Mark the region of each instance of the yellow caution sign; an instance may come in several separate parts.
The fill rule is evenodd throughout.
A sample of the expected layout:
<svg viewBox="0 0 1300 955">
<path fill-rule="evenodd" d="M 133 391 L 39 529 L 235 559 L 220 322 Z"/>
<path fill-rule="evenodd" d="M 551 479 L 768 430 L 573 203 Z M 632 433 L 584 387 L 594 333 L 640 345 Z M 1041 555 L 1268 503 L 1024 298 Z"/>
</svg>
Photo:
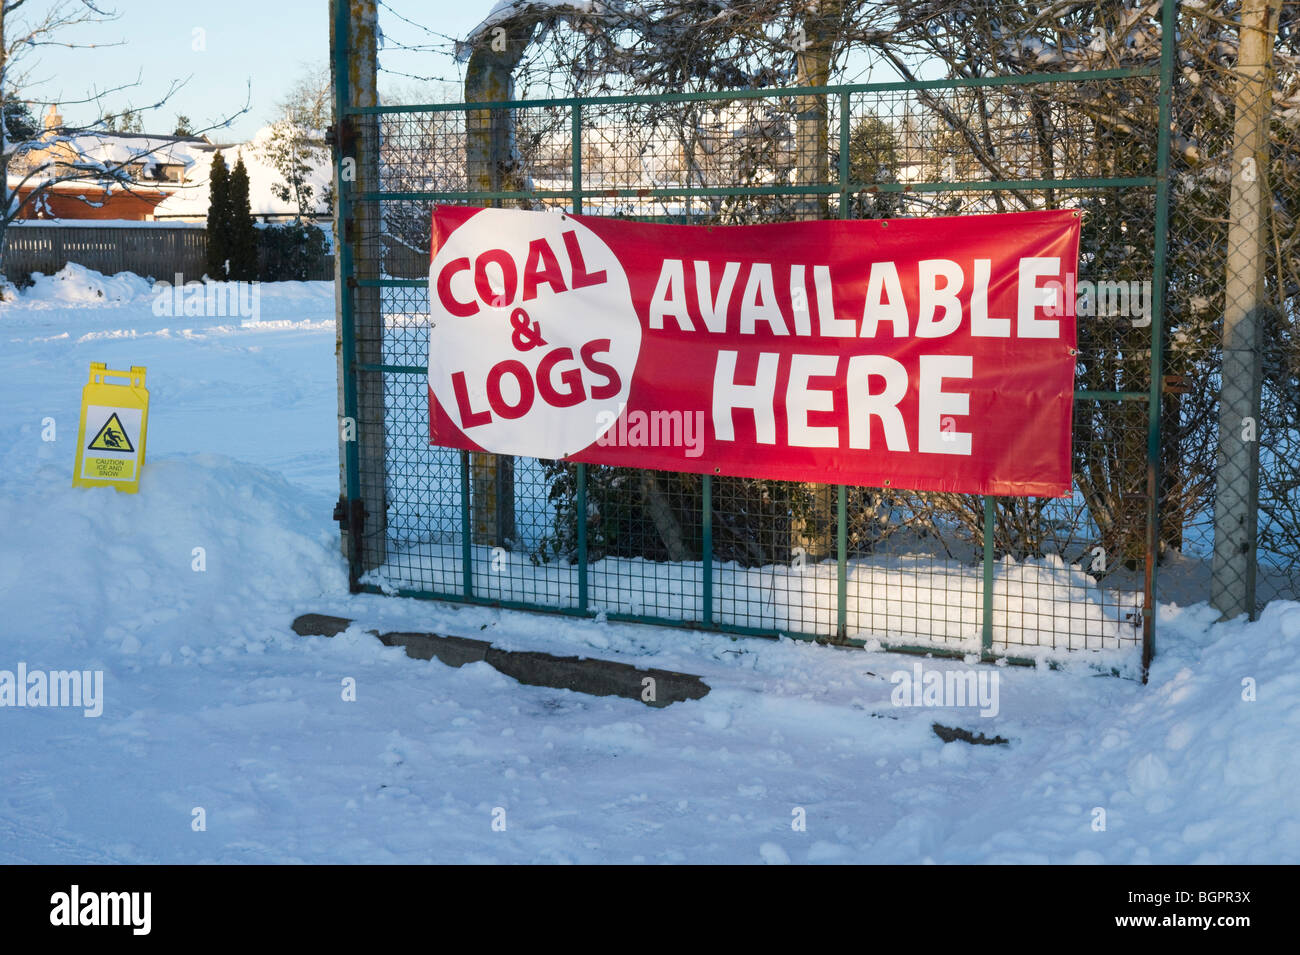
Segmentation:
<svg viewBox="0 0 1300 955">
<path fill-rule="evenodd" d="M 136 493 L 144 460 L 148 407 L 148 392 L 145 386 L 146 367 L 132 366 L 129 372 L 109 370 L 105 363 L 91 363 L 88 382 L 83 389 L 81 413 L 73 485 L 82 487 L 111 486 L 128 493 Z M 117 379 L 124 383 L 110 383 L 107 379 Z"/>
</svg>

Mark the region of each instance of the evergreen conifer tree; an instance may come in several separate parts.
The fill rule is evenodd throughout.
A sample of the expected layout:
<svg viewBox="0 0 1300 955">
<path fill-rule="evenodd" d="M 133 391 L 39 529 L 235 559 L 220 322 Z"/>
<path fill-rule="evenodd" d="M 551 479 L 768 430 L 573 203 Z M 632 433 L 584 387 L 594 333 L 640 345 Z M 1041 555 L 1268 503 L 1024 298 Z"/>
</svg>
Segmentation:
<svg viewBox="0 0 1300 955">
<path fill-rule="evenodd" d="M 233 280 L 252 281 L 258 279 L 258 236 L 252 218 L 249 195 L 249 179 L 246 167 L 240 156 L 231 172 L 229 182 L 229 278 Z"/>
<path fill-rule="evenodd" d="M 222 153 L 218 150 L 213 159 L 210 174 L 210 201 L 207 220 L 207 273 L 210 280 L 221 281 L 228 279 L 227 264 L 231 253 L 230 176 Z"/>
</svg>

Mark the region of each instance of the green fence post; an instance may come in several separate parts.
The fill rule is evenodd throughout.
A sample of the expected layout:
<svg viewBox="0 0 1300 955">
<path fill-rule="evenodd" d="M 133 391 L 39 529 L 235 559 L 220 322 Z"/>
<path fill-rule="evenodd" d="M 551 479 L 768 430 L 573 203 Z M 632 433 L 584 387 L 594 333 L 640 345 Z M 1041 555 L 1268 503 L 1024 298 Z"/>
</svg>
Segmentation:
<svg viewBox="0 0 1300 955">
<path fill-rule="evenodd" d="M 361 505 L 359 439 L 354 426 L 359 417 L 356 372 L 356 346 L 353 307 L 353 289 L 349 282 L 355 279 L 351 243 L 344 241 L 347 225 L 352 215 L 352 183 L 339 175 L 345 159 L 340 136 L 336 135 L 332 147 L 335 181 L 339 183 L 334 222 L 337 314 L 337 373 L 341 392 L 339 414 L 342 419 L 353 423 L 353 440 L 342 442 L 343 474 L 342 495 L 346 501 L 341 529 L 345 555 L 349 566 L 349 589 L 355 593 L 359 588 L 359 579 L 363 573 L 362 546 L 355 522 L 348 518 L 359 512 Z M 349 80 L 350 46 L 350 8 L 340 0 L 330 4 L 332 69 L 335 133 L 345 129 L 352 120 L 347 114 L 353 95 Z"/>
<path fill-rule="evenodd" d="M 381 293 L 359 281 L 379 275 L 381 254 L 375 240 L 380 204 L 360 197 L 379 186 L 378 147 L 380 118 L 363 110 L 377 105 L 376 0 L 335 0 L 331 5 L 331 75 L 334 129 L 332 153 L 339 190 L 334 222 L 335 243 L 336 353 L 340 394 L 340 415 L 351 424 L 352 439 L 343 441 L 344 480 L 341 490 L 346 500 L 339 514 L 348 548 L 350 591 L 361 590 L 360 575 L 384 565 L 387 558 L 387 470 L 386 391 L 383 376 L 359 370 L 382 355 L 383 322 Z M 346 164 L 354 169 L 356 176 L 341 176 Z"/>
<path fill-rule="evenodd" d="M 584 614 L 588 612 L 589 593 L 587 521 L 588 514 L 587 493 L 587 473 L 585 464 L 578 462 L 576 475 L 577 521 L 577 542 L 579 571 L 578 594 L 579 611 Z M 571 112 L 571 155 L 572 211 L 575 215 L 583 212 L 582 189 L 582 157 L 581 153 L 582 121 L 581 105 L 574 102 Z"/>
<path fill-rule="evenodd" d="M 473 596 L 472 542 L 471 533 L 470 470 L 468 451 L 461 451 L 460 481 L 461 487 L 462 563 L 462 585 L 464 598 L 468 599 Z"/>
<path fill-rule="evenodd" d="M 840 203 L 839 218 L 844 219 L 850 218 L 849 213 L 850 196 L 848 186 L 850 175 L 850 94 L 842 91 L 840 98 L 839 161 L 838 165 L 840 185 Z"/>
<path fill-rule="evenodd" d="M 588 509 L 587 500 L 587 473 L 585 464 L 579 462 L 576 467 L 577 531 L 577 544 L 579 572 L 578 589 L 578 610 L 584 614 L 588 612 L 588 553 L 587 522 Z"/>
<path fill-rule="evenodd" d="M 1147 526 L 1145 562 L 1142 660 L 1142 683 L 1147 683 L 1149 667 L 1155 651 L 1157 564 L 1160 534 L 1160 463 L 1164 328 L 1163 310 L 1165 295 L 1167 234 L 1169 221 L 1172 93 L 1175 64 L 1175 40 L 1177 29 L 1177 3 L 1173 0 L 1162 0 L 1162 37 L 1158 108 L 1157 172 L 1150 334 L 1151 338 L 1147 449 Z"/>
<path fill-rule="evenodd" d="M 702 493 L 702 576 L 702 622 L 705 627 L 711 627 L 713 623 L 713 611 L 712 550 L 713 546 L 712 533 L 712 475 L 707 474 L 703 476 Z"/>
<path fill-rule="evenodd" d="M 844 641 L 847 637 L 847 512 L 846 485 L 837 485 L 837 638 Z M 840 151 L 838 167 L 840 190 L 840 201 L 839 218 L 844 219 L 850 218 L 849 192 L 848 187 L 850 172 L 849 151 L 850 95 L 843 91 L 840 95 L 839 126 L 839 147 Z"/>
<path fill-rule="evenodd" d="M 992 660 L 994 565 L 994 498 L 989 495 L 983 495 L 983 579 L 981 645 L 981 658 L 986 661 Z"/>
<path fill-rule="evenodd" d="M 572 211 L 575 215 L 582 214 L 583 209 L 582 196 L 582 159 L 581 148 L 582 126 L 582 113 L 580 104 L 574 102 L 571 112 L 571 159 Z"/>
<path fill-rule="evenodd" d="M 847 503 L 846 486 L 841 484 L 837 486 L 837 637 L 841 642 L 847 638 Z"/>
<path fill-rule="evenodd" d="M 837 485 L 837 635 L 840 640 L 847 639 L 847 514 L 846 485 Z M 839 218 L 850 219 L 850 202 L 848 186 L 850 174 L 850 96 L 846 91 L 840 94 L 839 137 L 840 154 L 838 166 L 840 185 L 840 201 Z"/>
</svg>

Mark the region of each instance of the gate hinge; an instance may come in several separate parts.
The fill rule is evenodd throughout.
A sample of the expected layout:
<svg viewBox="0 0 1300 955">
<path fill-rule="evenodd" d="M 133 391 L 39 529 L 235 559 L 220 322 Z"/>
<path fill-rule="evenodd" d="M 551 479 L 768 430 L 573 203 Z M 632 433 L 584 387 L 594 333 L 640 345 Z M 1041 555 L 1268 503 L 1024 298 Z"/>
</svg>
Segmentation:
<svg viewBox="0 0 1300 955">
<path fill-rule="evenodd" d="M 336 149 L 341 155 L 349 156 L 353 153 L 356 136 L 356 129 L 353 117 L 345 116 L 336 123 L 328 127 L 325 132 L 325 137 L 327 144 Z"/>
<path fill-rule="evenodd" d="M 363 532 L 365 520 L 368 514 L 361 499 L 354 499 L 349 501 L 346 497 L 341 496 L 335 505 L 332 518 L 345 531 L 355 540 L 359 540 Z"/>
<path fill-rule="evenodd" d="M 333 510 L 333 519 L 340 525 L 341 531 L 346 533 L 347 554 L 349 566 L 349 590 L 354 593 L 359 592 L 360 588 L 359 580 L 361 572 L 363 551 L 362 546 L 362 537 L 367 513 L 361 499 L 349 500 L 341 495 Z"/>
</svg>

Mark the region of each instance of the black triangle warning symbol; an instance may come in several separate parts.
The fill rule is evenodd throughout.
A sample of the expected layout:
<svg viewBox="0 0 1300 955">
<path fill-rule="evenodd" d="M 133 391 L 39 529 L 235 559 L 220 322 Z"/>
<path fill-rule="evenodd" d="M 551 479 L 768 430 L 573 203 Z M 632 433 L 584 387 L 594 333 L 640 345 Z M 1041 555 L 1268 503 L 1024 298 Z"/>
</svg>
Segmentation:
<svg viewBox="0 0 1300 955">
<path fill-rule="evenodd" d="M 91 450 L 98 451 L 113 451 L 134 452 L 134 449 L 115 411 L 114 412 L 87 447 Z"/>
</svg>

